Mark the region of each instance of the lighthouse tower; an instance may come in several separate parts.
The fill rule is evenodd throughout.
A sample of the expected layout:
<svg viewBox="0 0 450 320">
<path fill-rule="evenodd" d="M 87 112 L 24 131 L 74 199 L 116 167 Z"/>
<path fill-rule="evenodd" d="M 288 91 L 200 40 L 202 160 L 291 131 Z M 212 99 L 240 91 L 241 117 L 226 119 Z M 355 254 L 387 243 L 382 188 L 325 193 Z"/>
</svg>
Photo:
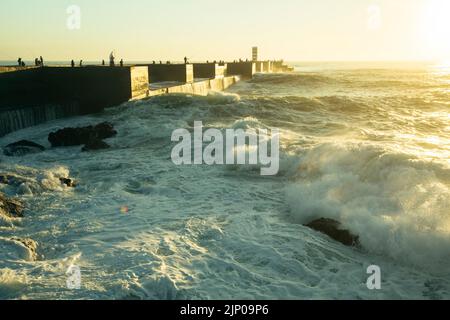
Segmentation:
<svg viewBox="0 0 450 320">
<path fill-rule="evenodd" d="M 258 47 L 253 47 L 252 50 L 252 61 L 256 62 L 257 60 L 258 62 Z"/>
</svg>

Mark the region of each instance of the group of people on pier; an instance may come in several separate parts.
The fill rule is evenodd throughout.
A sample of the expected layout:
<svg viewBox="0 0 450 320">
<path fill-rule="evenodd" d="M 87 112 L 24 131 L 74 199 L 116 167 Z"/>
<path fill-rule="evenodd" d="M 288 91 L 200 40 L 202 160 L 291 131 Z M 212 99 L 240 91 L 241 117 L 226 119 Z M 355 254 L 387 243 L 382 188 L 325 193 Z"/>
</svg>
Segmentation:
<svg viewBox="0 0 450 320">
<path fill-rule="evenodd" d="M 115 65 L 115 57 L 113 52 L 111 52 L 109 59 L 109 66 L 114 67 Z M 124 62 L 122 58 L 119 63 L 120 67 L 122 67 L 124 66 Z M 83 67 L 83 60 L 80 60 L 79 67 Z M 75 63 L 73 59 L 71 62 L 71 66 L 74 67 L 75 67 Z M 106 64 L 104 58 L 102 61 L 102 66 L 105 66 Z"/>
<path fill-rule="evenodd" d="M 44 65 L 44 60 L 42 56 L 38 57 L 40 58 L 35 58 L 34 62 L 36 67 L 43 67 Z M 19 67 L 25 67 L 26 65 L 25 61 L 20 57 L 19 57 L 17 62 Z"/>
<path fill-rule="evenodd" d="M 39 57 L 41 58 L 36 58 L 35 61 L 35 66 L 42 67 L 44 66 L 44 60 L 42 56 Z M 113 52 L 111 52 L 109 59 L 109 66 L 113 67 L 116 66 L 115 61 L 115 57 Z M 25 67 L 26 65 L 22 58 L 18 58 L 18 66 L 21 67 Z M 214 63 L 218 63 L 220 65 L 224 65 L 226 61 L 221 61 L 217 62 L 216 60 L 212 62 Z M 123 59 L 121 59 L 119 63 L 120 67 L 124 67 L 124 63 Z M 184 64 L 189 64 L 189 60 L 186 56 L 184 59 Z M 75 61 L 71 59 L 71 67 L 75 67 L 76 65 Z M 79 67 L 83 67 L 83 60 L 79 60 Z M 104 58 L 102 61 L 102 66 L 106 65 Z M 167 60 L 166 64 L 171 64 L 171 62 Z M 239 58 L 239 62 L 243 62 L 243 60 Z M 163 61 L 159 61 L 160 64 L 163 64 Z M 153 64 L 156 64 L 156 61 L 153 61 Z M 208 60 L 207 63 L 211 63 Z"/>
<path fill-rule="evenodd" d="M 36 67 L 43 67 L 44 65 L 44 60 L 42 56 L 38 57 L 40 58 L 35 58 L 34 62 Z M 26 64 L 24 60 L 20 57 L 19 57 L 17 61 L 19 67 L 26 67 Z M 111 54 L 110 57 L 110 66 L 115 66 L 115 58 L 113 54 Z M 119 63 L 120 67 L 124 67 L 124 62 L 122 58 Z M 75 61 L 71 59 L 71 67 L 75 67 L 76 65 Z M 83 67 L 83 60 L 79 60 L 79 67 Z M 105 66 L 105 60 L 103 60 L 101 65 Z"/>
</svg>

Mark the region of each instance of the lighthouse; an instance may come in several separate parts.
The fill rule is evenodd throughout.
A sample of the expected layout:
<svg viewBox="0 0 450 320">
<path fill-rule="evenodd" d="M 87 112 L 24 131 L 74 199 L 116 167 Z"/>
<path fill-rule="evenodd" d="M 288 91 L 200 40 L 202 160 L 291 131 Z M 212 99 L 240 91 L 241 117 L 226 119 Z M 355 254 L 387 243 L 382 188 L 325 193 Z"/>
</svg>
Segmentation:
<svg viewBox="0 0 450 320">
<path fill-rule="evenodd" d="M 258 62 L 258 47 L 253 47 L 252 50 L 252 61 L 256 62 L 257 60 Z"/>
</svg>

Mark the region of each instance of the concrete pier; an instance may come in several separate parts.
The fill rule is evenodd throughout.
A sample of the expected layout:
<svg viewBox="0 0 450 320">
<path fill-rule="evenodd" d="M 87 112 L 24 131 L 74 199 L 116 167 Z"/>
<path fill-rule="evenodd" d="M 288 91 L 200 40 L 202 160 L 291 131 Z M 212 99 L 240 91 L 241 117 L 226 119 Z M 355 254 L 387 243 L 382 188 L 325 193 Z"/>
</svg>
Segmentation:
<svg viewBox="0 0 450 320">
<path fill-rule="evenodd" d="M 294 71 L 294 68 L 285 64 L 283 60 L 278 60 L 280 61 L 274 61 L 272 62 L 272 66 L 273 72 L 278 72 L 276 73 L 283 72 L 290 72 Z"/>
<path fill-rule="evenodd" d="M 138 96 L 145 95 L 148 85 L 148 74 L 145 67 L 86 67 L 80 68 L 58 67 L 42 67 L 3 73 L 0 73 L 0 109 L 37 106 L 45 104 L 54 104 L 72 102 L 79 104 L 82 112 L 87 113 L 98 111 L 105 107 L 116 105 Z"/>
<path fill-rule="evenodd" d="M 211 91 L 223 91 L 241 79 L 251 79 L 256 72 L 285 72 L 290 69 L 281 61 L 258 61 L 254 62 L 235 62 L 222 65 L 214 63 L 176 64 L 150 64 L 120 67 L 91 66 L 81 67 L 20 67 L 16 66 L 0 67 L 0 137 L 10 132 L 59 118 L 99 112 L 108 107 L 119 105 L 125 102 L 163 94 L 179 93 L 197 95 L 206 95 Z"/>
<path fill-rule="evenodd" d="M 86 67 L 80 68 L 58 67 L 44 67 L 40 68 L 21 69 L 17 71 L 0 73 L 0 137 L 10 132 L 41 123 L 63 117 L 93 113 L 101 111 L 106 107 L 118 105 L 129 100 L 147 96 L 148 88 L 148 72 L 146 67 Z"/>
<path fill-rule="evenodd" d="M 255 72 L 258 73 L 270 73 L 274 72 L 273 65 L 273 61 L 256 61 L 254 62 L 255 66 Z"/>
<path fill-rule="evenodd" d="M 258 73 L 262 73 L 263 71 L 263 62 L 259 61 L 255 61 L 254 64 L 255 62 L 255 72 Z"/>
<path fill-rule="evenodd" d="M 186 83 L 192 83 L 194 80 L 194 68 L 192 64 L 149 64 L 148 67 L 148 72 L 150 83 L 162 82 L 175 81 Z"/>
<path fill-rule="evenodd" d="M 214 63 L 194 63 L 194 75 L 196 79 L 200 78 L 207 79 L 211 79 L 220 78 L 224 77 L 226 73 L 227 67 L 226 65 L 221 65 Z"/>
<path fill-rule="evenodd" d="M 270 61 L 265 61 L 261 64 L 263 64 L 262 69 L 263 69 L 262 72 L 269 73 L 273 72 L 272 66 L 272 62 Z"/>
<path fill-rule="evenodd" d="M 156 96 L 164 94 L 172 94 L 179 93 L 195 95 L 206 96 L 211 91 L 222 91 L 237 83 L 240 79 L 239 76 L 226 76 L 221 78 L 202 80 L 197 80 L 192 83 L 158 83 L 150 85 L 150 89 L 148 93 L 148 97 Z"/>
<path fill-rule="evenodd" d="M 26 70 L 36 68 L 38 68 L 33 66 L 27 67 L 28 66 L 23 67 L 15 66 L 0 66 L 0 73 L 13 72 L 22 70 Z"/>
<path fill-rule="evenodd" d="M 227 75 L 238 75 L 242 77 L 242 79 L 251 79 L 256 72 L 256 64 L 253 62 L 237 62 L 235 63 L 228 63 L 227 66 Z"/>
</svg>

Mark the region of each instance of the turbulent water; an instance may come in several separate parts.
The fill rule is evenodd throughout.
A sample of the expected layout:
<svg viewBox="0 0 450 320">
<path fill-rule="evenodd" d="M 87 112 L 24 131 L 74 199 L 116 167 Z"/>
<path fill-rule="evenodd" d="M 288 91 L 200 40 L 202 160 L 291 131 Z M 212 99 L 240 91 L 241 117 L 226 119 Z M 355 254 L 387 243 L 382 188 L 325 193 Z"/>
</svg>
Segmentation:
<svg viewBox="0 0 450 320">
<path fill-rule="evenodd" d="M 423 64 L 298 64 L 295 73 L 258 75 L 251 81 L 240 83 L 224 93 L 212 93 L 207 97 L 163 96 L 144 101 L 132 102 L 110 109 L 99 115 L 64 119 L 16 132 L 0 139 L 1 146 L 22 139 L 32 140 L 48 147 L 47 134 L 59 128 L 111 121 L 119 135 L 107 141 L 112 149 L 82 154 L 79 147 L 49 149 L 43 153 L 17 158 L 1 157 L 0 172 L 23 176 L 28 181 L 22 186 L 0 186 L 0 191 L 12 196 L 17 194 L 27 207 L 25 218 L 0 221 L 0 238 L 22 237 L 38 242 L 38 261 L 28 262 L 5 250 L 0 253 L 0 298 L 23 299 L 350 299 L 450 298 L 450 69 L 443 66 Z M 255 166 L 175 166 L 170 159 L 172 130 L 179 128 L 192 129 L 194 121 L 202 121 L 207 128 L 279 128 L 281 132 L 281 170 L 277 177 L 263 177 Z M 341 221 L 345 228 L 360 236 L 361 248 L 349 248 L 302 225 L 320 216 Z M 367 290 L 367 267 L 375 264 L 382 268 L 382 290 Z M 82 285 L 80 290 L 68 290 L 66 271 L 72 264 L 81 268 Z M 76 189 L 61 187 L 60 176 L 72 176 L 79 183 Z"/>
</svg>

